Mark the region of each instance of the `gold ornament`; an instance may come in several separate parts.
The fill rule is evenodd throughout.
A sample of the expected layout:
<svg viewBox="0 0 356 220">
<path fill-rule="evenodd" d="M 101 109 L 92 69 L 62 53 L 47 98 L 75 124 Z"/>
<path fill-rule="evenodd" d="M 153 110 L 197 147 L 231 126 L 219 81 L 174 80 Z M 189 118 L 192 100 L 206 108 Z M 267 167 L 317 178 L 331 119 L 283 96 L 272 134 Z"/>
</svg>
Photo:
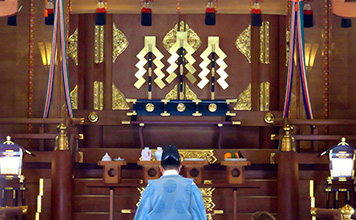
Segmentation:
<svg viewBox="0 0 356 220">
<path fill-rule="evenodd" d="M 208 110 L 211 112 L 215 112 L 217 109 L 217 105 L 215 103 L 211 103 L 210 105 L 209 103 Z"/>
<path fill-rule="evenodd" d="M 115 24 L 113 24 L 113 63 L 114 63 L 119 55 L 125 51 L 129 44 L 128 40 L 122 31 L 121 31 L 117 28 Z"/>
<path fill-rule="evenodd" d="M 186 106 L 182 103 L 179 103 L 177 106 L 177 111 L 180 112 L 184 112 L 186 110 Z"/>
<path fill-rule="evenodd" d="M 155 106 L 151 103 L 147 103 L 149 104 L 146 104 L 145 108 L 147 112 L 153 112 L 155 108 Z"/>
</svg>

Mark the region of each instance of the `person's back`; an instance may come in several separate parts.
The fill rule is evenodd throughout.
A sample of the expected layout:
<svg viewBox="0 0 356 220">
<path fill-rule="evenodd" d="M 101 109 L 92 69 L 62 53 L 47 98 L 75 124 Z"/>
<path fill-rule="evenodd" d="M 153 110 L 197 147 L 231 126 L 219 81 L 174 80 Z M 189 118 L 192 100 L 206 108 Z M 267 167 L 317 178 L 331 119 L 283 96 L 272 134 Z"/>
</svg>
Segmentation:
<svg viewBox="0 0 356 220">
<path fill-rule="evenodd" d="M 178 151 L 174 146 L 177 156 L 173 161 L 169 155 L 164 162 L 162 158 L 162 167 L 161 168 L 163 175 L 160 179 L 155 180 L 151 180 L 142 195 L 142 198 L 136 213 L 134 220 L 206 220 L 206 214 L 201 192 L 200 191 L 192 179 L 184 178 L 179 175 L 180 168 L 181 168 Z M 162 157 L 163 159 L 165 155 L 165 151 L 164 150 Z M 173 164 L 175 168 L 171 169 Z"/>
</svg>

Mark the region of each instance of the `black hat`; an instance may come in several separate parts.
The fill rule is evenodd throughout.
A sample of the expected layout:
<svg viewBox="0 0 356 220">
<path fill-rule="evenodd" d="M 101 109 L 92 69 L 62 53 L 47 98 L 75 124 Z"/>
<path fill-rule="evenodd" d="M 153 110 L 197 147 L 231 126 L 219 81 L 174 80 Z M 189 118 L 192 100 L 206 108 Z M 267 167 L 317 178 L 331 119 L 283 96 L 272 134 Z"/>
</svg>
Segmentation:
<svg viewBox="0 0 356 220">
<path fill-rule="evenodd" d="M 172 144 L 169 145 L 165 147 L 164 148 L 161 159 L 161 165 L 175 165 L 180 164 L 180 156 L 178 150 L 176 146 Z"/>
</svg>

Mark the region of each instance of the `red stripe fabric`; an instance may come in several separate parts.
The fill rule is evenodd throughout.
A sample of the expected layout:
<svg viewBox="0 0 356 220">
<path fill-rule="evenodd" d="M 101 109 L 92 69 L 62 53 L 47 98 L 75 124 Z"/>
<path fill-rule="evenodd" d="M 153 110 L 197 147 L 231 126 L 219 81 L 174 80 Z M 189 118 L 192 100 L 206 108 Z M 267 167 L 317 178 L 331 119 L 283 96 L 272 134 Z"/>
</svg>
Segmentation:
<svg viewBox="0 0 356 220">
<path fill-rule="evenodd" d="M 254 14 L 261 14 L 261 9 L 253 9 L 250 11 Z"/>
<path fill-rule="evenodd" d="M 303 10 L 303 14 L 306 15 L 313 15 L 313 11 L 311 10 Z"/>
<path fill-rule="evenodd" d="M 206 13 L 215 13 L 216 11 L 216 9 L 214 8 L 206 8 Z"/>
<path fill-rule="evenodd" d="M 96 13 L 106 13 L 106 9 L 104 8 L 97 8 L 96 11 Z"/>
</svg>

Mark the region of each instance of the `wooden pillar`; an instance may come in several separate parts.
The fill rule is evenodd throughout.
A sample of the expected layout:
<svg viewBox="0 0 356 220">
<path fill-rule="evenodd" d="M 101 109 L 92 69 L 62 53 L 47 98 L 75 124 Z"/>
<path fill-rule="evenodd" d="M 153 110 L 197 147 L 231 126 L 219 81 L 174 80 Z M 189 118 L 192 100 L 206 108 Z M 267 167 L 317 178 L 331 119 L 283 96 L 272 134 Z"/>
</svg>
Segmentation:
<svg viewBox="0 0 356 220">
<path fill-rule="evenodd" d="M 251 31 L 251 105 L 252 111 L 256 111 L 259 110 L 259 88 L 260 84 L 259 69 L 259 62 L 260 64 L 259 57 L 259 53 L 260 27 L 251 26 Z"/>
<path fill-rule="evenodd" d="M 105 56 L 104 60 L 105 64 L 105 72 L 104 91 L 104 109 L 107 110 L 111 110 L 112 108 L 112 73 L 113 45 L 113 15 L 111 14 L 107 14 L 106 16 L 106 20 L 107 24 L 105 26 Z"/>
<path fill-rule="evenodd" d="M 51 220 L 71 220 L 72 218 L 72 159 L 70 151 L 68 147 L 68 139 L 65 134 L 66 127 L 62 124 L 60 128 L 61 132 L 58 138 L 58 148 L 53 152 L 52 161 L 52 173 L 51 177 L 52 189 L 52 211 L 51 209 L 52 216 Z"/>
</svg>

